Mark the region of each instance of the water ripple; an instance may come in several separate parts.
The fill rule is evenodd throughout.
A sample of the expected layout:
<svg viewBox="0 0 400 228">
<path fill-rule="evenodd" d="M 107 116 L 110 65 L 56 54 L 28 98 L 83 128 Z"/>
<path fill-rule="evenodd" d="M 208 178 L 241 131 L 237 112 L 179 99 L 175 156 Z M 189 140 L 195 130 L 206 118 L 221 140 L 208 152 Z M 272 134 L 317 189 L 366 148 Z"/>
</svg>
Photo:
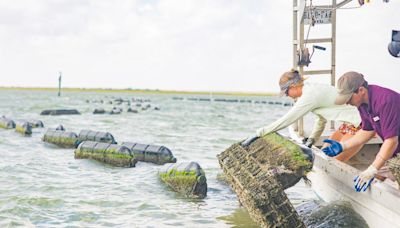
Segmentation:
<svg viewBox="0 0 400 228">
<path fill-rule="evenodd" d="M 200 200 L 189 200 L 173 192 L 158 179 L 157 172 L 162 166 L 138 162 L 136 168 L 117 168 L 94 161 L 86 160 L 75 160 L 73 149 L 61 149 L 41 141 L 44 129 L 35 129 L 32 137 L 24 137 L 13 131 L 0 129 L 0 227 L 174 227 L 178 226 L 189 227 L 249 227 L 254 226 L 248 215 L 240 206 L 235 195 L 227 185 L 218 181 L 216 177 L 220 170 L 216 155 L 234 143 L 254 133 L 261 123 L 269 123 L 283 114 L 288 109 L 269 105 L 240 103 L 176 101 L 169 95 L 66 93 L 59 99 L 53 92 L 0 91 L 0 113 L 15 119 L 41 119 L 48 128 L 61 124 L 69 130 L 78 133 L 83 129 L 88 129 L 111 132 L 120 143 L 125 141 L 164 145 L 171 149 L 179 161 L 198 161 L 206 172 L 209 189 L 207 198 Z M 110 109 L 111 105 L 86 103 L 87 99 L 92 100 L 109 99 L 113 96 L 128 99 L 139 97 L 153 100 L 151 105 L 160 107 L 159 111 L 151 110 L 141 111 L 136 114 L 124 112 L 120 115 L 95 115 L 91 113 L 94 108 L 103 107 Z M 295 203 L 315 197 L 309 189 L 301 184 L 288 191 L 288 195 Z M 78 116 L 39 116 L 41 110 L 53 108 L 75 108 L 83 113 Z M 126 105 L 120 106 L 126 111 Z"/>
</svg>

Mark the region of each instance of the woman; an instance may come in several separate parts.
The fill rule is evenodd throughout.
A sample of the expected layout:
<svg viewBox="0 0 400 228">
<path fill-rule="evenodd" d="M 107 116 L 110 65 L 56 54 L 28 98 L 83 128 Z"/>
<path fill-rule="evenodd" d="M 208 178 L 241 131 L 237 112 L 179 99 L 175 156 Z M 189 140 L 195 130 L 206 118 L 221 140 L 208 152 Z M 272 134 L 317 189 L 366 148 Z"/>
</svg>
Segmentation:
<svg viewBox="0 0 400 228">
<path fill-rule="evenodd" d="M 307 146 L 311 147 L 313 143 L 318 140 L 322 133 L 328 120 L 339 121 L 344 122 L 340 129 L 331 136 L 332 139 L 339 141 L 347 139 L 353 135 L 358 128 L 359 123 L 361 123 L 361 119 L 356 108 L 346 105 L 335 105 L 334 103 L 338 93 L 335 87 L 324 84 L 304 83 L 304 79 L 297 70 L 293 70 L 284 73 L 281 77 L 279 82 L 281 93 L 282 94 L 297 100 L 293 107 L 283 116 L 274 122 L 257 130 L 255 135 L 242 142 L 242 146 L 248 146 L 256 139 L 270 133 L 275 132 L 287 127 L 310 112 L 314 113 L 316 116 L 316 120 L 312 132 L 304 142 Z M 350 151 L 337 158 L 340 160 L 344 161 L 348 160 L 351 156 L 344 156 L 357 152 Z"/>
</svg>

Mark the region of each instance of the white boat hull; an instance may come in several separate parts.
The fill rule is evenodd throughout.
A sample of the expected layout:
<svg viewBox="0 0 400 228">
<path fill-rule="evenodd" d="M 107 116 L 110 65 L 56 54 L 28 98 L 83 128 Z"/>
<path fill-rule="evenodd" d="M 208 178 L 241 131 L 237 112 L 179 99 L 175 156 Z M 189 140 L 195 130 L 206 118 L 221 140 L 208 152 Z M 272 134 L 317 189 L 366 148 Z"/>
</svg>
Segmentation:
<svg viewBox="0 0 400 228">
<path fill-rule="evenodd" d="M 313 147 L 315 157 L 313 169 L 307 176 L 311 180 L 311 185 L 316 194 L 322 199 L 327 202 L 339 200 L 344 200 L 350 202 L 356 212 L 360 214 L 365 220 L 369 226 L 373 228 L 377 227 L 392 228 L 390 227 L 400 228 L 400 192 L 398 184 L 388 179 L 384 181 L 375 180 L 365 192 L 355 192 L 353 179 L 360 171 L 352 166 L 327 156 L 317 148 Z M 368 151 L 368 146 L 358 153 L 360 157 L 370 157 L 372 152 Z M 298 141 L 298 139 L 291 131 L 291 137 Z M 377 145 L 371 145 L 375 152 Z"/>
</svg>

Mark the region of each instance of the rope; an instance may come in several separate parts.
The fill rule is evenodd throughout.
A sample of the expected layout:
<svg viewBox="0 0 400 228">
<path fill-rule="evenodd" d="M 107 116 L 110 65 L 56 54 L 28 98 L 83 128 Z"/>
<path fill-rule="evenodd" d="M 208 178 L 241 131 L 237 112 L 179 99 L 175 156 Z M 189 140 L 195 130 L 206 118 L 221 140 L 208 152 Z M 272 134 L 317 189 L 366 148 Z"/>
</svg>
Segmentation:
<svg viewBox="0 0 400 228">
<path fill-rule="evenodd" d="M 336 10 L 340 10 L 345 9 L 343 10 L 352 9 L 356 9 L 361 8 L 361 6 L 349 7 L 342 8 L 338 7 L 333 8 L 323 7 L 316 6 L 315 8 L 318 9 L 328 10 L 331 11 Z"/>
<path fill-rule="evenodd" d="M 315 20 L 313 12 L 312 4 L 312 0 L 310 0 L 310 4 L 309 6 L 310 10 L 311 22 L 308 28 L 307 34 L 304 44 L 304 48 L 308 47 L 307 46 L 307 42 L 309 37 L 311 26 L 314 26 Z"/>
</svg>

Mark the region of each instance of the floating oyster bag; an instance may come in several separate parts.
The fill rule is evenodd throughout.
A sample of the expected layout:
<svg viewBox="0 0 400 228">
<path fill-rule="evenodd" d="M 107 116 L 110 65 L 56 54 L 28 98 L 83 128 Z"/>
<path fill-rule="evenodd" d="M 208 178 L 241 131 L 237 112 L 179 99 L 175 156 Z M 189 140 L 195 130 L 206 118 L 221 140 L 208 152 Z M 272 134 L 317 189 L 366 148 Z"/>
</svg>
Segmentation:
<svg viewBox="0 0 400 228">
<path fill-rule="evenodd" d="M 29 122 L 25 121 L 18 121 L 14 124 L 16 124 L 16 128 L 15 126 L 16 131 L 24 135 L 31 135 L 32 133 L 32 126 Z"/>
<path fill-rule="evenodd" d="M 78 138 L 80 142 L 87 141 L 92 141 L 101 142 L 105 143 L 116 144 L 116 142 L 112 134 L 111 134 L 107 132 L 102 132 L 87 130 L 82 130 L 79 134 Z"/>
<path fill-rule="evenodd" d="M 249 213 L 251 218 L 263 227 L 305 227 L 294 208 L 285 194 L 284 189 L 292 186 L 298 182 L 312 167 L 312 163 L 303 152 L 303 149 L 310 153 L 309 148 L 305 149 L 277 134 L 273 133 L 256 140 L 247 148 L 243 148 L 239 143 L 233 145 L 225 151 L 218 155 L 219 162 L 226 176 L 226 179 L 237 195 L 241 203 L 245 206 Z"/>
<path fill-rule="evenodd" d="M 122 146 L 114 144 L 97 142 L 91 141 L 83 141 L 78 147 L 75 151 L 75 159 L 83 159 L 87 158 L 92 159 L 109 164 L 120 167 L 134 167 L 137 161 L 135 157 L 129 148 Z"/>
<path fill-rule="evenodd" d="M 44 127 L 44 123 L 40 120 L 27 120 L 27 122 L 29 122 L 31 124 L 32 128 L 42 128 Z"/>
<path fill-rule="evenodd" d="M 125 142 L 121 144 L 125 146 L 126 146 L 131 149 L 131 150 L 135 155 L 136 159 L 139 161 L 145 162 L 149 162 L 161 165 L 167 163 L 175 163 L 177 159 L 173 156 L 172 152 L 166 147 L 162 146 L 133 143 Z"/>
<path fill-rule="evenodd" d="M 8 129 L 12 129 L 16 127 L 16 125 L 14 121 L 3 116 L 4 117 L 0 117 L 0 128 Z"/>
<path fill-rule="evenodd" d="M 81 143 L 80 143 L 78 147 L 75 151 L 74 154 L 76 159 L 80 159 L 91 158 L 94 156 L 94 149 L 97 144 L 97 142 L 91 141 L 85 141 Z M 103 157 L 103 155 L 100 156 Z"/>
<path fill-rule="evenodd" d="M 399 155 L 387 161 L 388 166 L 390 170 L 395 177 L 397 182 L 399 185 L 400 187 L 400 157 Z"/>
<path fill-rule="evenodd" d="M 68 132 L 60 130 L 48 130 L 44 135 L 42 139 L 45 142 L 51 143 L 65 148 L 75 148 L 78 146 L 79 142 L 77 134 L 72 132 Z"/>
<path fill-rule="evenodd" d="M 198 163 L 194 162 L 190 162 L 188 163 L 182 163 L 172 164 L 165 169 L 159 173 L 161 180 L 175 191 L 187 197 L 194 198 L 202 198 L 206 197 L 207 193 L 207 182 L 206 177 L 204 172 Z"/>
<path fill-rule="evenodd" d="M 105 151 L 104 162 L 108 164 L 112 164 L 116 166 L 123 167 L 134 167 L 137 161 L 135 157 L 129 148 L 127 147 L 114 144 L 110 144 L 106 150 Z"/>
</svg>

